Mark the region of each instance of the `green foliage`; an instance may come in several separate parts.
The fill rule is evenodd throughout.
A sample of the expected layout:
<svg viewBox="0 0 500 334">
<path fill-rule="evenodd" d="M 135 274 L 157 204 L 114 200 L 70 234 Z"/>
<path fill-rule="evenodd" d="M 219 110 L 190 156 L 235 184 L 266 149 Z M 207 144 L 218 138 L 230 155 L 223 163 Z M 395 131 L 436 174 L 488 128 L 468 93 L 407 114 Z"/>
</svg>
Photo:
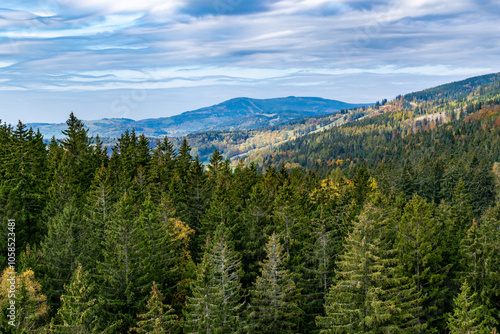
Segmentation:
<svg viewBox="0 0 500 334">
<path fill-rule="evenodd" d="M 82 221 L 81 215 L 78 209 L 71 204 L 67 204 L 61 213 L 56 216 L 49 222 L 47 235 L 41 244 L 42 264 L 46 276 L 44 280 L 44 287 L 49 297 L 50 303 L 56 307 L 60 306 L 60 299 L 65 284 L 69 282 L 74 271 L 77 267 L 77 263 L 82 252 L 82 248 L 86 245 L 86 239 L 83 238 Z"/>
<path fill-rule="evenodd" d="M 461 240 L 460 248 L 462 276 L 466 280 L 472 291 L 477 294 L 478 301 L 488 309 L 498 322 L 500 320 L 500 316 L 499 312 L 500 308 L 500 277 L 497 275 L 500 270 L 500 206 L 497 204 L 494 208 L 490 209 L 483 217 L 480 223 L 474 222 L 467 232 L 465 238 Z"/>
<path fill-rule="evenodd" d="M 298 290 L 294 281 L 293 276 L 286 268 L 287 257 L 277 235 L 273 233 L 266 245 L 266 258 L 261 264 L 261 274 L 256 280 L 255 285 L 252 291 L 251 307 L 248 322 L 248 332 L 253 333 L 293 333 L 303 312 L 298 306 L 297 302 L 301 292 Z"/>
<path fill-rule="evenodd" d="M 27 129 L 23 123 L 19 122 L 15 129 L 10 126 L 0 125 L 0 136 L 1 142 L 0 155 L 2 159 L 0 167 L 0 218 L 2 222 L 0 229 L 3 235 L 7 236 L 7 219 L 16 219 L 16 248 L 18 252 L 24 250 L 26 246 L 38 244 L 46 232 L 44 210 L 48 200 L 47 191 L 48 181 L 47 168 L 48 170 L 47 153 L 40 132 L 35 133 L 32 129 Z M 0 245 L 3 249 L 7 248 L 7 238 L 1 238 Z M 2 267 L 6 265 L 5 253 L 0 255 L 0 263 Z"/>
<path fill-rule="evenodd" d="M 101 305 L 99 304 L 96 285 L 91 278 L 88 272 L 84 271 L 82 266 L 78 266 L 75 270 L 69 284 L 65 286 L 64 292 L 61 297 L 61 306 L 58 310 L 55 318 L 57 323 L 52 323 L 50 333 L 75 333 L 80 334 L 93 333 L 99 330 L 98 318 Z"/>
<path fill-rule="evenodd" d="M 231 244 L 227 230 L 224 225 L 219 225 L 212 239 L 207 239 L 207 244 L 203 259 L 197 268 L 197 277 L 192 286 L 192 296 L 188 297 L 184 311 L 184 333 L 236 333 L 241 322 L 240 315 L 242 307 L 241 263 Z"/>
<path fill-rule="evenodd" d="M 163 303 L 164 299 L 155 282 L 153 282 L 151 296 L 146 306 L 147 312 L 137 316 L 141 320 L 137 323 L 137 327 L 132 328 L 131 331 L 138 333 L 163 334 L 172 334 L 180 332 L 179 320 L 172 307 Z"/>
<path fill-rule="evenodd" d="M 465 96 L 475 91 L 479 86 L 491 83 L 500 80 L 500 73 L 479 76 L 460 81 L 455 82 L 424 90 L 419 92 L 408 94 L 404 96 L 405 100 L 412 101 L 432 101 L 438 99 L 457 99 Z"/>
<path fill-rule="evenodd" d="M 388 229 L 395 228 L 388 215 L 378 205 L 368 204 L 354 224 L 353 228 L 345 242 L 345 253 L 340 256 L 336 273 L 336 279 L 326 298 L 325 307 L 326 315 L 318 317 L 317 321 L 322 333 L 346 333 L 361 332 L 365 333 L 420 332 L 423 326 L 419 322 L 415 315 L 419 313 L 419 293 L 408 283 L 408 279 L 400 274 L 400 262 L 394 255 L 395 251 L 391 246 L 393 242 L 387 237 L 391 235 Z M 375 202 L 381 200 L 375 198 Z"/>
<path fill-rule="evenodd" d="M 449 294 L 449 288 L 446 284 L 446 279 L 452 265 L 446 262 L 443 256 L 446 248 L 445 239 L 442 232 L 445 229 L 442 222 L 435 218 L 435 206 L 416 194 L 406 205 L 398 227 L 396 246 L 398 257 L 401 263 L 401 273 L 410 280 L 415 290 L 423 296 L 421 305 L 423 311 L 422 318 L 418 321 L 425 321 L 430 329 L 434 327 L 441 330 L 443 315 L 446 310 L 446 299 Z"/>
<path fill-rule="evenodd" d="M 448 328 L 451 334 L 465 334 L 470 333 L 487 334 L 492 333 L 494 329 L 491 325 L 496 323 L 491 317 L 487 309 L 476 301 L 477 293 L 471 293 L 470 287 L 465 280 L 464 282 L 459 295 L 454 300 L 454 309 L 452 314 L 449 314 L 447 324 L 448 324 Z"/>
</svg>

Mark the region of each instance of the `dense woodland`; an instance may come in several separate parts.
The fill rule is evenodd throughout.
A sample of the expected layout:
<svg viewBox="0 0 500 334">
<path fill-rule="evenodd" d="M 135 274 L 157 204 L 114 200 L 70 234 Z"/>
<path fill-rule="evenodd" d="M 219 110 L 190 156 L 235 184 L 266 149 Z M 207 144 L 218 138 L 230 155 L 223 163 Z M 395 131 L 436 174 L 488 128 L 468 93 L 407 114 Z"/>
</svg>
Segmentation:
<svg viewBox="0 0 500 334">
<path fill-rule="evenodd" d="M 496 86 L 491 85 L 465 99 L 408 103 L 403 97 L 376 106 L 369 117 L 283 144 L 279 151 L 267 157 L 262 165 L 240 162 L 235 168 L 215 149 L 207 165 L 202 164 L 185 139 L 177 150 L 168 138 L 160 139 L 152 149 L 148 138 L 125 131 L 111 152 L 107 152 L 99 138 L 90 138 L 81 121 L 71 114 L 63 140 L 44 144 L 42 136 L 21 124 L 0 126 L 0 214 L 4 236 L 8 235 L 7 219 L 16 219 L 17 327 L 7 325 L 7 268 L 0 279 L 1 333 L 433 333 L 494 333 L 500 319 L 500 208 L 497 177 L 500 154 L 500 103 Z M 0 253 L 1 268 L 7 267 L 6 251 Z M 7 249 L 7 237 L 0 238 L 0 249 Z M 427 117 L 442 112 L 445 117 Z"/>
</svg>

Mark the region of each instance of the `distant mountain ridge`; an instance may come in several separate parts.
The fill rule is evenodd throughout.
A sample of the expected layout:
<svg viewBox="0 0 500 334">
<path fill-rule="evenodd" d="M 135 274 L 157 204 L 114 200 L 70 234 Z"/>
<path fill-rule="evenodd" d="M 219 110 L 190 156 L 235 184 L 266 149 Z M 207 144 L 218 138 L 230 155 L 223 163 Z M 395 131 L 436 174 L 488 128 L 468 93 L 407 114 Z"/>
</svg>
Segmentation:
<svg viewBox="0 0 500 334">
<path fill-rule="evenodd" d="M 489 84 L 500 80 L 500 73 L 494 73 L 490 74 L 477 76 L 454 82 L 445 84 L 420 91 L 404 95 L 405 100 L 410 101 L 432 101 L 438 99 L 457 99 L 462 98 L 476 91 L 480 86 Z"/>
<path fill-rule="evenodd" d="M 145 119 L 136 121 L 131 119 L 107 119 L 84 121 L 90 135 L 98 135 L 104 138 L 118 138 L 125 130 L 134 128 L 137 134 L 144 134 L 148 137 L 161 137 L 166 136 L 177 137 L 198 132 L 214 130 L 248 130 L 266 126 L 282 124 L 298 118 L 318 116 L 335 113 L 342 109 L 356 108 L 367 104 L 352 104 L 339 101 L 313 97 L 291 97 L 267 99 L 255 99 L 243 97 L 232 99 L 213 106 L 185 112 L 181 114 L 169 117 Z M 38 128 L 46 139 L 51 137 L 62 138 L 62 132 L 66 127 L 65 123 L 54 124 L 44 123 L 28 123 L 28 127 Z"/>
</svg>

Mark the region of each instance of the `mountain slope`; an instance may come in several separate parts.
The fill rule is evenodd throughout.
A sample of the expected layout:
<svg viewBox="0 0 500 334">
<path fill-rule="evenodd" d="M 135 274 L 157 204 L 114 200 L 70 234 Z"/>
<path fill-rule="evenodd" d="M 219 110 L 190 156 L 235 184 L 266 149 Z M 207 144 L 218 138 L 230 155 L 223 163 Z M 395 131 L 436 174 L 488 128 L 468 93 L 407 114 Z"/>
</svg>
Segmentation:
<svg viewBox="0 0 500 334">
<path fill-rule="evenodd" d="M 180 136 L 198 132 L 214 130 L 248 130 L 271 125 L 283 124 L 298 118 L 323 115 L 334 113 L 340 110 L 362 106 L 362 104 L 350 104 L 339 101 L 310 97 L 287 97 L 285 98 L 265 99 L 235 98 L 213 106 L 186 112 L 176 116 L 135 121 L 130 119 L 108 119 L 85 121 L 90 134 L 108 138 L 118 138 L 125 130 L 134 128 L 138 134 L 144 134 L 149 137 Z M 58 138 L 62 137 L 61 131 L 66 128 L 66 124 L 52 124 L 32 123 L 27 126 L 40 129 L 46 139 L 54 136 Z"/>
<path fill-rule="evenodd" d="M 450 116 L 457 117 L 460 113 L 456 109 L 464 109 L 462 115 L 469 111 L 465 110 L 479 99 L 483 101 L 495 97 L 500 90 L 500 80 L 488 85 L 479 86 L 480 83 L 499 79 L 500 75 L 493 74 L 476 77 L 414 93 L 423 96 L 429 97 L 429 92 L 450 97 L 458 92 L 462 94 L 469 89 L 473 89 L 475 93 L 463 96 L 461 102 L 451 99 L 445 102 L 442 97 L 439 103 L 432 100 L 427 101 L 407 100 L 401 96 L 386 104 L 352 109 L 334 114 L 298 119 L 284 124 L 247 131 L 214 131 L 194 133 L 186 136 L 194 155 L 198 155 L 202 161 L 207 161 L 215 148 L 235 163 L 238 158 L 264 165 L 268 163 L 279 165 L 283 163 L 290 167 L 309 167 L 313 164 L 332 162 L 331 157 L 340 153 L 335 151 L 338 146 L 341 151 L 346 151 L 344 143 L 348 143 L 358 136 L 355 132 L 379 133 L 380 137 L 391 138 L 394 130 L 407 133 L 410 127 L 414 130 L 425 127 L 424 123 L 449 122 Z M 179 147 L 181 138 L 172 138 L 175 146 Z M 349 149 L 360 150 L 359 143 Z M 364 120 L 349 125 L 353 120 Z M 376 136 L 369 135 L 371 143 Z M 370 146 L 370 150 L 376 150 L 376 146 Z M 380 113 L 387 116 L 376 118 Z M 467 97 L 470 101 L 464 101 L 463 97 Z M 335 129 L 342 125 L 342 129 Z"/>
<path fill-rule="evenodd" d="M 264 150 L 259 154 L 254 154 L 248 160 L 255 159 L 259 156 L 264 165 L 271 164 L 277 166 L 285 164 L 291 167 L 303 167 L 323 173 L 335 166 L 346 169 L 364 162 L 375 165 L 387 160 L 403 162 L 412 158 L 409 151 L 428 156 L 429 161 L 433 161 L 448 154 L 463 154 L 476 151 L 479 157 L 489 156 L 493 161 L 500 153 L 498 140 L 493 135 L 485 148 L 476 144 L 484 140 L 478 139 L 487 132 L 482 127 L 498 130 L 500 122 L 500 82 L 495 82 L 488 85 L 483 85 L 474 93 L 468 94 L 466 99 L 449 100 L 438 103 L 421 103 L 412 107 L 404 107 L 408 104 L 402 99 L 397 99 L 377 110 L 367 108 L 368 116 L 357 122 L 353 122 L 318 133 L 312 133 L 290 141 L 272 149 Z M 479 118 L 484 123 L 484 115 L 488 115 L 488 125 L 475 122 L 474 135 L 466 136 L 464 131 L 472 126 L 471 122 Z M 412 145 L 421 148 L 411 150 Z"/>
<path fill-rule="evenodd" d="M 500 72 L 491 74 L 473 77 L 463 80 L 442 85 L 417 92 L 404 95 L 405 100 L 410 101 L 432 101 L 438 99 L 458 99 L 476 91 L 481 85 L 486 85 L 500 80 Z"/>
</svg>

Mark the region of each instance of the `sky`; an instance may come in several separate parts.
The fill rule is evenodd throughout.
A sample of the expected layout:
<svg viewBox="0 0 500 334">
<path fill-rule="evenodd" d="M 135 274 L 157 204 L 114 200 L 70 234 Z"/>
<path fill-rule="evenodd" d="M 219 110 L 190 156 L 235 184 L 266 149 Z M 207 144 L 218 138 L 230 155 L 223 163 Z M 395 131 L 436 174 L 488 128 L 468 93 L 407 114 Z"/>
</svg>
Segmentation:
<svg viewBox="0 0 500 334">
<path fill-rule="evenodd" d="M 236 97 L 268 98 L 290 96 L 314 96 L 356 103 L 367 103 L 473 76 L 500 71 L 500 27 L 498 23 L 500 2 L 487 0 L 376 0 L 370 1 L 348 0 L 8 0 L 1 0 L 0 8 L 0 119 L 6 123 L 29 122 L 64 122 L 72 110 L 81 119 L 122 118 L 140 119 L 169 116 L 218 103 Z"/>
</svg>

